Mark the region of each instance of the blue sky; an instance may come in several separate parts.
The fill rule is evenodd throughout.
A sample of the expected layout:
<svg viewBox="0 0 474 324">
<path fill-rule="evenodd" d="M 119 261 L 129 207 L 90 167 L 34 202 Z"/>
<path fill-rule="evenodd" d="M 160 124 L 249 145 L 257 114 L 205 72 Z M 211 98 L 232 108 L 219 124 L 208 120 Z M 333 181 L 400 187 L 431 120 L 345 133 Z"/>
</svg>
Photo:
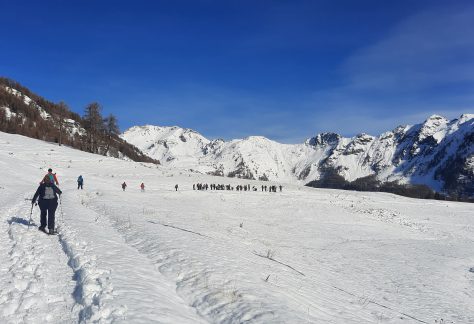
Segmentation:
<svg viewBox="0 0 474 324">
<path fill-rule="evenodd" d="M 76 112 L 82 113 L 88 103 L 96 101 L 103 105 L 104 114 L 113 113 L 118 117 L 122 130 L 134 125 L 152 124 L 193 128 L 209 138 L 240 138 L 251 135 L 262 135 L 281 142 L 296 143 L 323 131 L 333 131 L 349 136 L 364 132 L 376 135 L 400 124 L 416 123 L 435 113 L 451 118 L 474 111 L 474 4 L 470 1 L 403 0 L 397 1 L 197 1 L 134 1 L 64 0 L 60 1 L 4 1 L 0 4 L 2 32 L 0 47 L 0 75 L 13 78 L 51 101 L 63 100 Z"/>
</svg>

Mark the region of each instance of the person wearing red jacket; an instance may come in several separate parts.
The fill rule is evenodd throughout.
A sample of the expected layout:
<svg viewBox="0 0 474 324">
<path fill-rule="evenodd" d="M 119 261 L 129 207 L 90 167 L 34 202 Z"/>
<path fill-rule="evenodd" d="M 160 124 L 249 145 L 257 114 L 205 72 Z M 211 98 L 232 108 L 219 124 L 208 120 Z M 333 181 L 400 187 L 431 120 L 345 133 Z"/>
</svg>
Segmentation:
<svg viewBox="0 0 474 324">
<path fill-rule="evenodd" d="M 56 173 L 52 173 L 52 169 L 50 168 L 49 167 L 48 172 L 40 183 L 40 184 L 44 183 L 44 179 L 45 177 L 49 177 L 50 181 L 57 186 L 59 186 L 59 183 L 57 178 Z"/>
</svg>

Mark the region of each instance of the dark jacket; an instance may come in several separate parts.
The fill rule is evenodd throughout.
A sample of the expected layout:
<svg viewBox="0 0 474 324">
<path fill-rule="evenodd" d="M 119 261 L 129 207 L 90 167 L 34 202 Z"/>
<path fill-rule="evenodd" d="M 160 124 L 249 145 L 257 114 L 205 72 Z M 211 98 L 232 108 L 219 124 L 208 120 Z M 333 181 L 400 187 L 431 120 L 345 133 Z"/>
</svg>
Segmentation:
<svg viewBox="0 0 474 324">
<path fill-rule="evenodd" d="M 62 191 L 57 187 L 53 184 L 46 184 L 42 183 L 38 188 L 32 199 L 32 203 L 35 203 L 38 198 L 39 202 L 43 201 L 44 199 L 45 194 L 46 190 L 46 187 L 50 187 L 53 189 L 54 197 L 53 199 L 45 199 L 48 200 L 52 200 L 57 201 L 58 197 L 57 195 L 61 195 L 62 193 Z"/>
</svg>

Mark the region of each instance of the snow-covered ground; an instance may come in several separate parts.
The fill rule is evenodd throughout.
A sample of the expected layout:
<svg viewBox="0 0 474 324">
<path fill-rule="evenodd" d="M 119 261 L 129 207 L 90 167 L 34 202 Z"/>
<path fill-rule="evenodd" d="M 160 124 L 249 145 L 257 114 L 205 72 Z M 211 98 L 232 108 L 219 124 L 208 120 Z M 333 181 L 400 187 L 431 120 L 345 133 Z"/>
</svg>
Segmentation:
<svg viewBox="0 0 474 324">
<path fill-rule="evenodd" d="M 207 176 L 165 167 L 107 158 L 15 135 L 0 133 L 0 323 L 384 323 L 474 323 L 474 204 L 418 200 L 380 193 L 362 193 L 333 190 L 322 190 L 284 184 L 283 193 L 260 192 L 260 185 L 271 183 Z M 57 215 L 60 235 L 50 237 L 38 231 L 39 209 L 33 211 L 33 226 L 28 226 L 31 204 L 24 198 L 31 198 L 48 166 L 56 171 L 64 194 Z M 255 184 L 259 192 L 213 191 L 193 191 L 192 183 Z M 85 180 L 85 190 L 77 191 L 75 181 L 81 173 Z M 125 180 L 129 187 L 124 193 L 119 186 Z M 145 182 L 146 192 L 140 192 L 139 184 Z M 174 191 L 174 184 L 179 184 L 179 192 Z"/>
</svg>

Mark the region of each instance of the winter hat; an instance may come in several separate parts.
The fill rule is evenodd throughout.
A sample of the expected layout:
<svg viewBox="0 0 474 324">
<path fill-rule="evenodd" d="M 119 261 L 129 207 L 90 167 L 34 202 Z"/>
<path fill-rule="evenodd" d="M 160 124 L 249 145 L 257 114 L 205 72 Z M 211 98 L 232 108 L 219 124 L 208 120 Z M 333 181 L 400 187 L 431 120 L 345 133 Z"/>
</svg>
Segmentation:
<svg viewBox="0 0 474 324">
<path fill-rule="evenodd" d="M 52 172 L 52 169 L 50 168 L 49 167 L 48 172 Z"/>
</svg>

